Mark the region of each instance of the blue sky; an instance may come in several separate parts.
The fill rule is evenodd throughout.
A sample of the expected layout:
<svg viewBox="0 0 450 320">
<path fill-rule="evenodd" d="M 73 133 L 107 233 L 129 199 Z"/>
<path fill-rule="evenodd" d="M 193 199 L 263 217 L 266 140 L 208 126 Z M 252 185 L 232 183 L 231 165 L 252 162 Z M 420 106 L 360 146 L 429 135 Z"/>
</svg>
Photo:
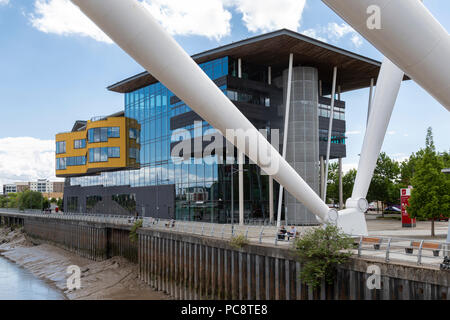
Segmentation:
<svg viewBox="0 0 450 320">
<path fill-rule="evenodd" d="M 75 120 L 89 119 L 94 116 L 110 114 L 123 108 L 123 98 L 120 94 L 108 92 L 105 87 L 144 70 L 93 25 L 67 0 L 0 0 L 0 106 L 2 113 L 0 120 L 0 184 L 16 181 L 43 178 L 54 179 L 54 133 L 70 130 Z M 319 0 L 145 0 L 148 8 L 174 36 L 188 53 L 193 54 L 238 40 L 285 27 L 312 36 L 338 46 L 381 61 L 383 56 L 349 27 L 333 12 Z M 426 130 L 429 125 L 433 127 L 436 145 L 439 150 L 450 150 L 450 113 L 414 82 L 410 81 L 403 84 L 383 148 L 390 155 L 398 159 L 403 159 L 424 145 Z M 361 90 L 342 95 L 347 102 L 348 157 L 344 162 L 347 169 L 356 166 L 364 132 L 367 108 L 368 90 Z M 425 4 L 446 29 L 450 31 L 450 2 L 445 0 L 425 0 Z"/>
</svg>

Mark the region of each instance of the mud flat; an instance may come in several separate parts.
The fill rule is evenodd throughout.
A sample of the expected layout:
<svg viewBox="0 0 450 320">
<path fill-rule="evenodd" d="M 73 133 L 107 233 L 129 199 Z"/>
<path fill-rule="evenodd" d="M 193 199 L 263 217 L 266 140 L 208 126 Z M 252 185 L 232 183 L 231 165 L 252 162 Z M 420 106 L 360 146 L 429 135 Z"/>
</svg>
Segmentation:
<svg viewBox="0 0 450 320">
<path fill-rule="evenodd" d="M 47 244 L 33 245 L 19 229 L 13 231 L 9 228 L 0 228 L 0 255 L 31 272 L 36 277 L 44 280 L 64 293 L 65 297 L 70 300 L 166 300 L 170 299 L 167 295 L 153 290 L 147 285 L 138 279 L 138 266 L 121 257 L 115 257 L 102 262 L 94 262 L 67 251 Z M 81 289 L 72 291 L 67 289 L 67 278 L 71 275 L 67 274 L 67 268 L 74 265 L 79 266 L 81 270 Z"/>
</svg>

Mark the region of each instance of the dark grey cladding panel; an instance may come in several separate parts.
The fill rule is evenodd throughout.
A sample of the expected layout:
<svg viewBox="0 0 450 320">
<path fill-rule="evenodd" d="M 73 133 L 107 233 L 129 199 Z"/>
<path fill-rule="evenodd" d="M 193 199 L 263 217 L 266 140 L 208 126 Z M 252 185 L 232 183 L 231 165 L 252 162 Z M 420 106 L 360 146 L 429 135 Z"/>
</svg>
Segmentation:
<svg viewBox="0 0 450 320">
<path fill-rule="evenodd" d="M 179 129 L 191 125 L 196 121 L 201 121 L 203 120 L 198 114 L 193 111 L 189 111 L 191 112 L 184 113 L 177 116 L 172 117 L 170 120 L 170 129 L 173 130 Z"/>
<path fill-rule="evenodd" d="M 267 121 L 272 121 L 280 120 L 276 112 L 276 108 L 257 105 L 240 102 L 233 102 L 238 108 L 251 122 L 255 122 L 260 120 Z M 202 121 L 202 118 L 193 111 L 192 111 L 170 118 L 170 129 L 173 130 L 179 129 L 191 125 L 196 121 Z"/>
<path fill-rule="evenodd" d="M 330 159 L 346 158 L 346 145 L 340 144 L 331 144 L 330 155 Z M 319 141 L 319 155 L 325 157 L 326 157 L 327 151 L 327 142 L 323 141 Z"/>
<path fill-rule="evenodd" d="M 227 76 L 224 76 L 214 80 L 213 81 L 218 87 L 220 87 L 227 84 Z M 172 96 L 170 99 L 170 105 L 173 105 L 181 101 L 177 96 Z"/>
<path fill-rule="evenodd" d="M 246 79 L 239 78 L 230 76 L 228 76 L 228 88 L 234 89 L 238 89 L 246 91 L 249 90 L 276 95 L 282 96 L 283 92 L 282 89 L 275 86 L 263 82 Z"/>
<path fill-rule="evenodd" d="M 320 97 L 319 95 L 319 104 L 321 104 L 331 106 L 331 98 L 321 96 L 323 97 Z M 335 105 L 336 107 L 345 108 L 346 105 L 345 101 L 343 101 L 335 100 Z"/>
<path fill-rule="evenodd" d="M 333 122 L 333 131 L 346 133 L 346 121 L 342 120 L 334 119 Z M 329 118 L 319 116 L 319 129 L 326 130 L 330 129 L 329 128 Z"/>
<path fill-rule="evenodd" d="M 263 120 L 267 121 L 271 120 L 275 120 L 280 117 L 278 117 L 276 108 L 272 107 L 267 107 L 260 105 L 251 104 L 242 102 L 234 102 L 234 103 L 238 108 L 246 117 L 252 121 L 253 119 L 256 120 Z"/>
<path fill-rule="evenodd" d="M 113 187 L 93 186 L 89 187 L 73 186 L 65 186 L 64 195 L 64 202 L 67 203 L 68 197 L 77 197 L 79 210 L 84 213 L 86 212 L 86 197 L 93 196 L 98 196 L 102 197 L 102 204 L 97 206 L 99 211 L 94 213 L 130 215 L 128 211 L 122 208 L 112 200 L 112 195 L 132 194 L 136 194 L 136 209 L 140 215 L 144 214 L 148 217 L 167 218 L 165 219 L 174 217 L 175 201 L 175 185 L 160 185 L 162 186 L 139 187 L 121 186 Z"/>
</svg>

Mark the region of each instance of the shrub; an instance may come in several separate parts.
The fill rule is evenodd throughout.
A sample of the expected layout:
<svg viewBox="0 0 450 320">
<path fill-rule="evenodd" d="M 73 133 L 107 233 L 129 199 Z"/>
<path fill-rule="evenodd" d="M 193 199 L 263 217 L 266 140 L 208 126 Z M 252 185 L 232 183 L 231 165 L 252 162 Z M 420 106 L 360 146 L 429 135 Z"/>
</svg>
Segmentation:
<svg viewBox="0 0 450 320">
<path fill-rule="evenodd" d="M 319 286 L 324 279 L 329 285 L 333 283 L 338 265 L 347 262 L 352 254 L 349 250 L 353 248 L 354 242 L 352 238 L 344 234 L 335 226 L 328 226 L 325 228 L 318 228 L 310 230 L 303 236 L 296 240 L 295 247 L 297 259 L 302 265 L 300 276 L 300 280 L 304 283 L 314 288 Z"/>
<path fill-rule="evenodd" d="M 230 242 L 230 246 L 236 249 L 240 249 L 244 247 L 249 244 L 249 240 L 243 235 L 239 235 L 231 238 Z"/>
<path fill-rule="evenodd" d="M 143 226 L 143 220 L 137 220 L 132 227 L 130 231 L 129 238 L 131 241 L 132 242 L 137 242 L 138 238 L 137 230 Z"/>
</svg>

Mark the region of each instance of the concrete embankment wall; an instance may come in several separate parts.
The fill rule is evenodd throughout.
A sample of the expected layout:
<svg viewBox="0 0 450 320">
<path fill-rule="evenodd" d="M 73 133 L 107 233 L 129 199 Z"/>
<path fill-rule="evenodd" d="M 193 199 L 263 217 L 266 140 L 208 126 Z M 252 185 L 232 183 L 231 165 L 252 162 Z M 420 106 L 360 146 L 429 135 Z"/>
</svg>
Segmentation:
<svg viewBox="0 0 450 320">
<path fill-rule="evenodd" d="M 324 284 L 320 289 L 312 290 L 298 280 L 301 266 L 296 260 L 293 252 L 285 248 L 253 244 L 241 249 L 231 247 L 229 241 L 174 232 L 143 229 L 138 230 L 138 241 L 134 242 L 129 239 L 130 228 L 116 225 L 32 217 L 21 218 L 1 217 L 3 223 L 9 224 L 22 225 L 27 235 L 36 241 L 48 242 L 77 253 L 88 258 L 99 261 L 115 256 L 122 256 L 139 265 L 139 278 L 157 290 L 165 292 L 178 299 L 235 299 L 244 300 L 251 299 L 300 300 L 323 299 L 366 299 L 371 300 L 390 299 L 450 299 L 450 273 L 443 271 L 413 266 L 354 259 L 339 268 L 333 285 Z M 366 272 L 370 265 L 378 265 L 381 271 L 381 290 L 369 290 L 365 284 L 369 276 Z"/>
</svg>

